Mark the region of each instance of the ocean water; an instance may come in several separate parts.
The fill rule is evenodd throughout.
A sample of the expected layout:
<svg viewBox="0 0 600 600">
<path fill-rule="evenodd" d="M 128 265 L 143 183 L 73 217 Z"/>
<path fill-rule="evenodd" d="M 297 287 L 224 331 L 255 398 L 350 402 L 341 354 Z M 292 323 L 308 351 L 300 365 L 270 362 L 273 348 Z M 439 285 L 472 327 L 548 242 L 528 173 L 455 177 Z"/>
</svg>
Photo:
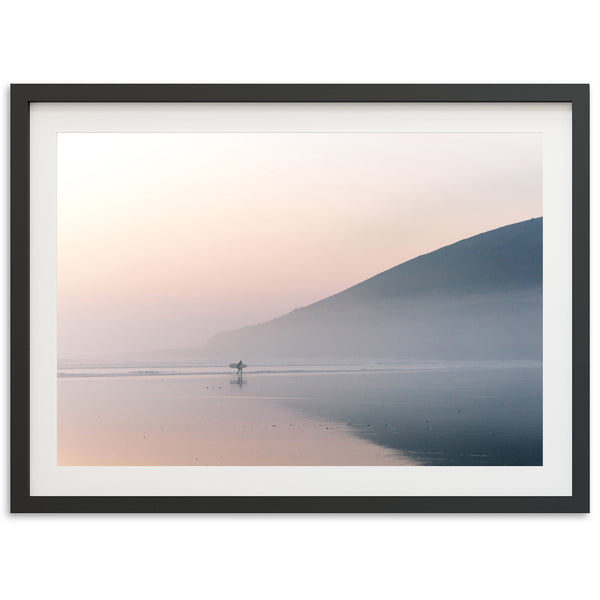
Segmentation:
<svg viewBox="0 0 600 600">
<path fill-rule="evenodd" d="M 267 361 L 249 365 L 241 379 L 221 363 L 209 361 L 196 364 L 60 364 L 58 375 L 58 464 L 63 465 L 496 465 L 542 465 L 542 366 L 536 361 L 398 361 L 349 362 Z"/>
</svg>

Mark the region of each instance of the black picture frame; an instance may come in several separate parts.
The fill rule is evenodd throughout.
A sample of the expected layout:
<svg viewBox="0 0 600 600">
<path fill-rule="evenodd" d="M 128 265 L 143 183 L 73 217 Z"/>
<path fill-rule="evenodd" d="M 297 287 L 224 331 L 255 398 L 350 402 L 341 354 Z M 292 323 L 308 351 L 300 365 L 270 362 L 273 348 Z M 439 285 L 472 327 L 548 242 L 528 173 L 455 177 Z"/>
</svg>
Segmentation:
<svg viewBox="0 0 600 600">
<path fill-rule="evenodd" d="M 11 453 L 10 499 L 11 512 L 54 512 L 157 513 L 161 512 L 324 513 L 382 513 L 413 512 L 426 513 L 505 512 L 576 513 L 589 512 L 589 86 L 585 84 L 446 84 L 442 85 L 368 84 L 323 85 L 319 84 L 267 85 L 135 84 L 17 84 L 11 87 Z M 36 375 L 30 371 L 30 111 L 30 104 L 36 102 L 54 103 L 193 102 L 346 103 L 350 102 L 389 103 L 530 103 L 570 103 L 572 107 L 572 481 L 572 495 L 555 497 L 485 496 L 372 497 L 368 496 L 305 497 L 273 496 L 264 497 L 86 496 L 31 496 L 30 491 L 30 415 L 29 394 L 30 378 Z"/>
</svg>

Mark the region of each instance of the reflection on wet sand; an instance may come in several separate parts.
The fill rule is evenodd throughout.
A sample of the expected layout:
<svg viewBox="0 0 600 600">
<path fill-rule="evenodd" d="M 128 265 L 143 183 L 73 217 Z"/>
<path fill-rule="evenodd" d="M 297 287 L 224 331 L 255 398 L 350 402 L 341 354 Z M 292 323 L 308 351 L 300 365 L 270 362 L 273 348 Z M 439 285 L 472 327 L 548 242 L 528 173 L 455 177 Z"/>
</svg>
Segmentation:
<svg viewBox="0 0 600 600">
<path fill-rule="evenodd" d="M 403 365 L 386 370 L 357 367 L 352 370 L 296 370 L 252 372 L 240 380 L 225 373 L 168 374 L 138 370 L 136 375 L 114 372 L 100 376 L 90 375 L 89 370 L 58 378 L 58 462 L 62 465 L 392 465 L 534 466 L 543 464 L 542 421 L 542 365 L 509 363 Z"/>
<path fill-rule="evenodd" d="M 400 452 L 355 435 L 346 424 L 329 418 L 318 419 L 293 408 L 292 403 L 303 403 L 303 396 L 269 394 L 256 389 L 248 393 L 245 379 L 226 380 L 221 377 L 201 376 L 176 376 L 172 377 L 133 377 L 60 379 L 58 383 L 58 465 L 156 465 L 408 465 L 417 463 Z"/>
</svg>

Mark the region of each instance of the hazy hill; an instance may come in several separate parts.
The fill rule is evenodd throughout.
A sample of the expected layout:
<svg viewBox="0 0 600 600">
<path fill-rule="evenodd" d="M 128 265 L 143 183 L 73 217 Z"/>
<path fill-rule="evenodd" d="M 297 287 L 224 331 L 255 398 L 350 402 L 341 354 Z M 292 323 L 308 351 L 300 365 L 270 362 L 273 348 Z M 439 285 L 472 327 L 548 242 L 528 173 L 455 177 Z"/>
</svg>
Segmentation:
<svg viewBox="0 0 600 600">
<path fill-rule="evenodd" d="M 209 340 L 206 350 L 212 356 L 244 357 L 248 361 L 254 357 L 365 358 L 541 358 L 542 340 L 542 217 L 499 228 L 458 242 L 401 264 L 337 294 L 268 322 L 216 335 Z"/>
</svg>

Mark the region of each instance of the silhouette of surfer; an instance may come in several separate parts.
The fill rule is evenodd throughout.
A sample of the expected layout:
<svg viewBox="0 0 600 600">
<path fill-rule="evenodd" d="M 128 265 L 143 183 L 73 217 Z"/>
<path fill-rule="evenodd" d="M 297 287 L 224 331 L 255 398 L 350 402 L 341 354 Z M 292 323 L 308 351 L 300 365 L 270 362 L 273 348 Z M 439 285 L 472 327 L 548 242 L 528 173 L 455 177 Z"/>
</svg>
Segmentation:
<svg viewBox="0 0 600 600">
<path fill-rule="evenodd" d="M 247 365 L 243 363 L 242 359 L 237 363 L 232 363 L 228 366 L 233 369 L 236 369 L 236 374 L 241 377 L 243 373 L 243 369 L 247 367 Z"/>
</svg>

